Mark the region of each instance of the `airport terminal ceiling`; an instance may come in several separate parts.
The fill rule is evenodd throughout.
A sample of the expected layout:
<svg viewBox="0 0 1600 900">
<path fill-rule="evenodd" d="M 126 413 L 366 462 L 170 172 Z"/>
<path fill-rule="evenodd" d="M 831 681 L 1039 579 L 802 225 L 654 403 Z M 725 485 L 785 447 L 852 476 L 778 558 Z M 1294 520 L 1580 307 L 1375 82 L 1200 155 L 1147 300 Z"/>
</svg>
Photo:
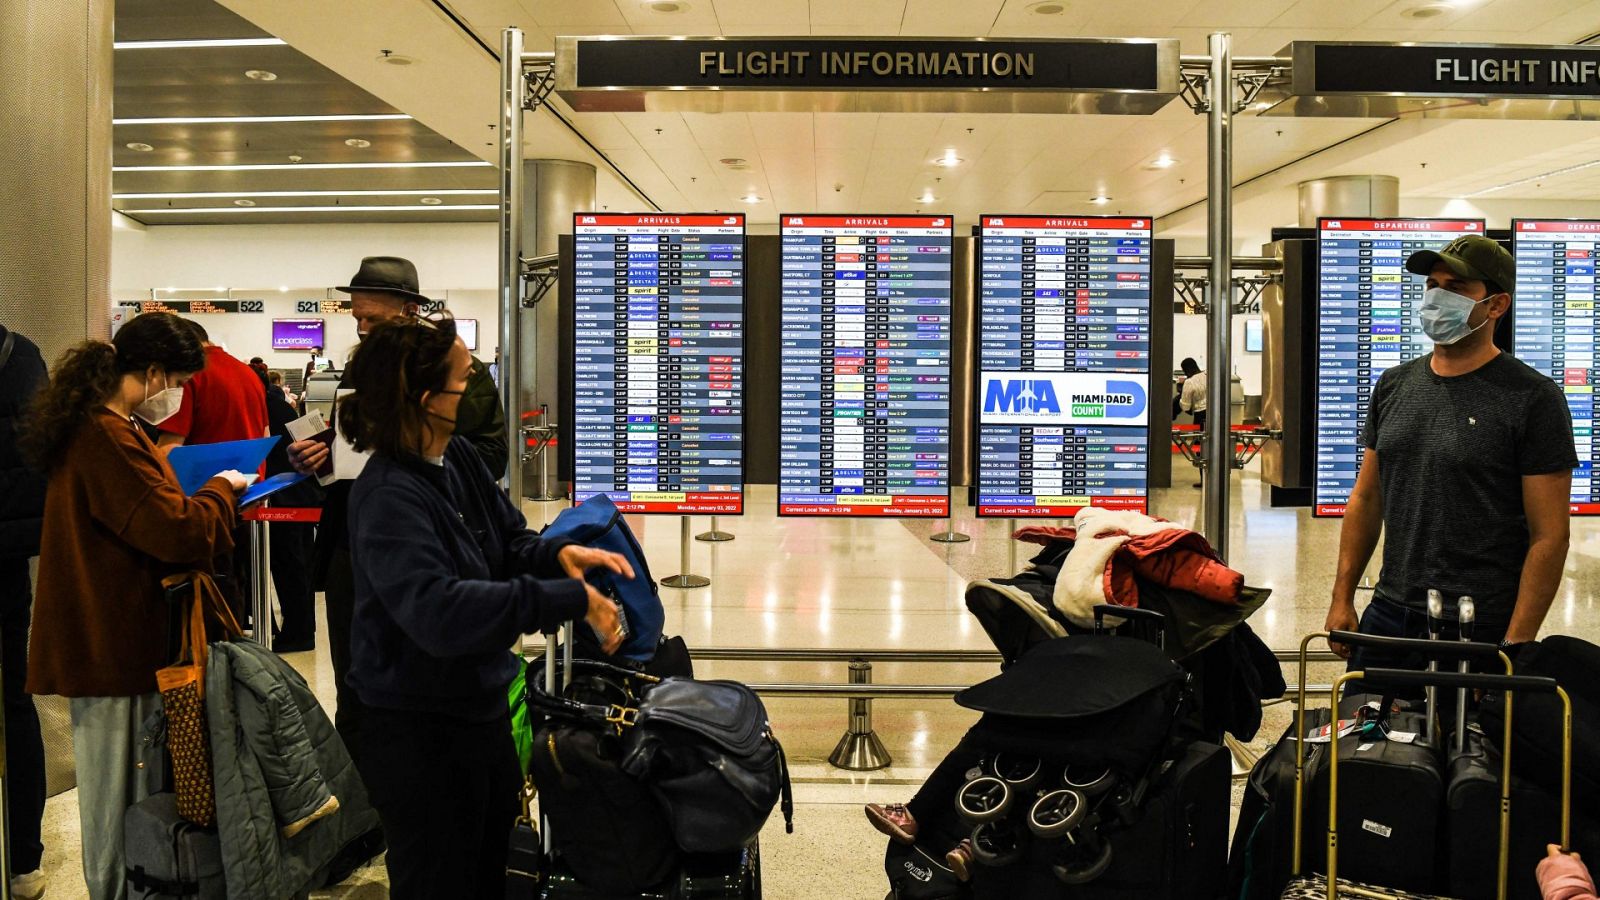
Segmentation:
<svg viewBox="0 0 1600 900">
<path fill-rule="evenodd" d="M 170 5 L 129 0 L 118 5 L 119 40 L 278 38 L 286 45 L 184 50 L 118 50 L 118 117 L 384 115 L 415 117 L 308 122 L 118 125 L 115 134 L 118 166 L 282 164 L 271 170 L 117 172 L 119 209 L 202 208 L 205 212 L 134 214 L 147 223 L 208 223 L 492 220 L 494 131 L 499 31 L 512 23 L 527 30 L 529 50 L 552 48 L 557 35 L 864 36 L 1173 38 L 1185 54 L 1203 53 L 1208 31 L 1230 30 L 1238 56 L 1275 54 L 1294 41 L 1400 40 L 1559 44 L 1583 41 L 1600 29 L 1600 3 L 1571 0 L 1485 0 L 1451 3 L 1373 0 L 1341 4 L 1335 14 L 1317 0 L 1235 3 L 1212 0 L 1119 4 L 998 0 L 689 0 L 677 1 L 354 0 L 342 3 L 186 0 Z M 1204 120 L 1176 101 L 1151 116 L 811 112 L 657 113 L 575 112 L 557 98 L 528 121 L 526 158 L 574 158 L 598 165 L 597 204 L 611 210 L 689 209 L 743 211 L 754 233 L 774 233 L 782 210 L 950 212 L 964 225 L 991 211 L 1157 214 L 1157 233 L 1182 239 L 1202 235 L 1205 170 Z M 1394 174 L 1401 178 L 1402 202 L 1425 204 L 1430 215 L 1446 200 L 1590 197 L 1598 145 L 1583 122 L 1506 123 L 1436 120 L 1427 110 L 1353 118 L 1283 117 L 1252 107 L 1235 125 L 1236 233 L 1246 251 L 1287 218 L 1295 181 L 1335 174 Z M 173 98 L 171 89 L 199 72 L 214 86 L 203 106 Z M 279 76 L 223 89 L 223 76 L 234 68 Z M 311 168 L 377 162 L 362 168 Z"/>
</svg>

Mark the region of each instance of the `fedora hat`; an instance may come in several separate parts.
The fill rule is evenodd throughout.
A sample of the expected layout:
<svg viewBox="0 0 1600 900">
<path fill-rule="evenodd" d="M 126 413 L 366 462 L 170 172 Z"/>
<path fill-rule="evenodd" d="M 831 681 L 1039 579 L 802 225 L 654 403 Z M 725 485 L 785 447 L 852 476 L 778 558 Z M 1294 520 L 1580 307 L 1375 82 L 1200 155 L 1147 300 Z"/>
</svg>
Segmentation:
<svg viewBox="0 0 1600 900">
<path fill-rule="evenodd" d="M 350 284 L 336 287 L 336 290 L 346 293 L 369 292 L 393 294 L 409 302 L 424 303 L 429 299 L 419 292 L 419 283 L 416 268 L 412 262 L 404 258 L 387 256 L 371 256 L 363 258 L 358 273 L 350 279 Z"/>
</svg>

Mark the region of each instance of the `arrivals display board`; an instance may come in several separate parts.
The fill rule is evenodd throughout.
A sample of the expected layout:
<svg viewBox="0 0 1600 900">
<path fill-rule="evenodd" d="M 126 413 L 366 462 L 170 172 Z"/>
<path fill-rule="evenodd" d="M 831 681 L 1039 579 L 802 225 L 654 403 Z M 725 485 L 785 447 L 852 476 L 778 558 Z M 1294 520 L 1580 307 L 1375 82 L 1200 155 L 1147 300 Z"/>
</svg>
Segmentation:
<svg viewBox="0 0 1600 900">
<path fill-rule="evenodd" d="M 779 513 L 783 515 L 943 517 L 949 514 L 949 484 L 952 222 L 949 216 L 785 215 L 781 217 L 781 376 Z"/>
<path fill-rule="evenodd" d="M 1361 435 L 1375 382 L 1386 369 L 1431 351 L 1431 344 L 1419 329 L 1418 313 L 1425 289 L 1424 278 L 1405 271 L 1404 260 L 1419 249 L 1438 249 L 1464 234 L 1485 232 L 1481 220 L 1393 219 L 1325 219 L 1319 219 L 1317 341 L 1315 516 L 1343 516 L 1364 454 Z"/>
<path fill-rule="evenodd" d="M 1600 514 L 1600 483 L 1594 480 L 1596 449 L 1594 439 L 1596 370 L 1596 339 L 1600 321 L 1596 316 L 1595 259 L 1600 253 L 1600 220 L 1540 220 L 1516 219 L 1512 228 L 1517 282 L 1515 288 L 1515 353 L 1519 359 L 1554 379 L 1564 390 L 1572 419 L 1579 466 L 1573 474 L 1571 512 L 1584 515 Z"/>
<path fill-rule="evenodd" d="M 1148 503 L 1148 398 L 1151 297 L 1151 219 L 1136 217 L 1051 216 L 982 216 L 978 260 L 980 307 L 977 413 L 977 511 L 980 516 L 1067 517 L 1086 506 L 1144 511 Z"/>
<path fill-rule="evenodd" d="M 574 236 L 574 501 L 604 493 L 626 512 L 677 514 L 740 514 L 743 510 L 744 215 L 638 214 L 582 213 L 575 215 Z"/>
</svg>

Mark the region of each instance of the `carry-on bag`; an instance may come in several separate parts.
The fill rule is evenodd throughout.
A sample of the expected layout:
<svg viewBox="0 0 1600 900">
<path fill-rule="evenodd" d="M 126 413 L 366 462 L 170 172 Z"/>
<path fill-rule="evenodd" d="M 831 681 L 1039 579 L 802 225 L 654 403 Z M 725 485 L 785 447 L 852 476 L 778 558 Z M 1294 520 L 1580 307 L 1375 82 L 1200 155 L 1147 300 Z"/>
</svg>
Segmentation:
<svg viewBox="0 0 1600 900">
<path fill-rule="evenodd" d="M 555 518 L 539 535 L 544 539 L 569 539 L 585 546 L 617 553 L 627 559 L 636 576 L 631 580 L 602 567 L 591 570 L 584 578 L 598 591 L 616 601 L 625 623 L 626 636 L 613 657 L 645 664 L 653 659 L 662 640 L 665 617 L 656 582 L 650 573 L 644 553 L 622 514 L 605 494 L 600 494 L 559 512 Z"/>
<path fill-rule="evenodd" d="M 198 826 L 178 813 L 178 798 L 174 793 L 165 792 L 152 795 L 128 808 L 124 814 L 124 850 L 126 876 L 131 900 L 224 900 L 227 895 L 219 835 L 215 829 Z"/>
<path fill-rule="evenodd" d="M 931 852 L 920 844 L 907 845 L 890 840 L 885 853 L 884 866 L 891 890 L 885 900 L 971 900 L 972 891 L 947 864 L 943 852 Z"/>
<path fill-rule="evenodd" d="M 228 637 L 237 637 L 243 632 L 209 574 L 193 571 L 164 578 L 162 583 L 169 597 L 182 596 L 187 613 L 183 621 L 180 656 L 174 664 L 157 670 L 156 679 L 166 717 L 167 743 L 172 765 L 178 812 L 185 818 L 204 827 L 216 825 L 216 802 L 209 737 L 204 702 L 208 644 L 205 623 L 214 616 Z"/>
<path fill-rule="evenodd" d="M 1344 673 L 1331 687 L 1330 706 L 1337 704 L 1338 695 L 1348 683 L 1358 680 L 1390 689 L 1409 688 L 1434 688 L 1506 691 L 1508 714 L 1504 732 L 1508 744 L 1512 730 L 1510 711 L 1513 696 L 1557 695 L 1564 707 L 1560 846 L 1570 847 L 1570 786 L 1571 740 L 1570 699 L 1554 679 L 1539 677 L 1376 669 Z M 1345 878 L 1341 861 L 1351 852 L 1343 842 L 1338 804 L 1342 753 L 1327 754 L 1329 777 L 1325 873 L 1295 877 L 1282 896 L 1295 900 L 1332 899 L 1357 893 L 1363 896 L 1403 898 L 1424 896 L 1361 883 Z M 1502 757 L 1498 830 L 1499 846 L 1495 896 L 1503 900 L 1508 896 L 1511 830 L 1511 762 L 1509 752 Z M 1302 852 L 1298 834 L 1294 853 L 1298 862 Z M 1404 847 L 1395 847 L 1391 852 L 1406 852 Z M 1332 639 L 1343 641 L 1336 631 Z"/>
<path fill-rule="evenodd" d="M 1600 646 L 1574 637 L 1557 635 L 1517 648 L 1516 674 L 1551 677 L 1568 689 L 1573 707 L 1573 805 L 1580 809 L 1600 809 Z M 1517 762 L 1514 773 L 1554 794 L 1559 790 L 1560 762 L 1555 748 L 1548 743 L 1549 732 L 1559 726 L 1564 707 L 1556 699 L 1545 694 L 1529 697 L 1516 709 L 1514 737 Z M 1492 745 L 1499 745 L 1504 718 L 1500 695 L 1491 691 L 1484 698 L 1478 714 L 1483 730 Z"/>
</svg>

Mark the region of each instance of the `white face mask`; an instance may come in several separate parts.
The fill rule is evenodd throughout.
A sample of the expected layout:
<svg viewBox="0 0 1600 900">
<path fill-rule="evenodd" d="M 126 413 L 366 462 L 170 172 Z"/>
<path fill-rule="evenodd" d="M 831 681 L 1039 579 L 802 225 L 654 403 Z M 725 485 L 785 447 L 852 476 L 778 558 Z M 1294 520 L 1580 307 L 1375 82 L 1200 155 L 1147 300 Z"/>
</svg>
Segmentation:
<svg viewBox="0 0 1600 900">
<path fill-rule="evenodd" d="M 183 390 L 179 386 L 168 387 L 150 396 L 149 392 L 150 384 L 147 378 L 146 385 L 146 398 L 133 409 L 133 414 L 153 426 L 158 426 L 178 412 L 182 404 Z"/>
</svg>

